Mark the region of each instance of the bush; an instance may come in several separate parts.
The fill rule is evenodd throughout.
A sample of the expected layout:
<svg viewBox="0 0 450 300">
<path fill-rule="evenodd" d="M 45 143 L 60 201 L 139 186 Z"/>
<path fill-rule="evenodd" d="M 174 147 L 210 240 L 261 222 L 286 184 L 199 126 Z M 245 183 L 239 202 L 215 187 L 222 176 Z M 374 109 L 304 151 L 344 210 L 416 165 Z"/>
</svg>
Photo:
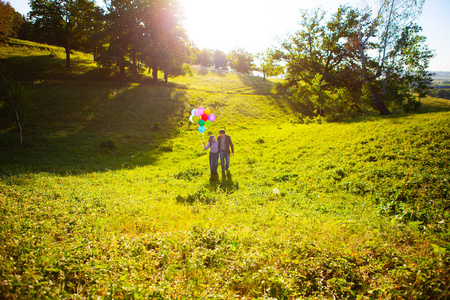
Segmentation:
<svg viewBox="0 0 450 300">
<path fill-rule="evenodd" d="M 417 112 L 420 107 L 421 107 L 421 103 L 419 101 L 412 99 L 408 99 L 407 103 L 404 103 L 402 107 L 403 111 L 406 113 L 412 113 Z"/>
</svg>

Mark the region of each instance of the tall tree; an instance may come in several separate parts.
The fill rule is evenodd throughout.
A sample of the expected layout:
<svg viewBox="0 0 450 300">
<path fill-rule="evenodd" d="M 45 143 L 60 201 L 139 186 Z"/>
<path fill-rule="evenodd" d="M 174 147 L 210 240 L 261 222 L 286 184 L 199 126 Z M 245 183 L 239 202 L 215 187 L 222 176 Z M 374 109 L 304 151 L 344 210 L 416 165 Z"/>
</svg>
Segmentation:
<svg viewBox="0 0 450 300">
<path fill-rule="evenodd" d="M 207 49 L 202 49 L 204 50 L 198 50 L 197 55 L 196 53 L 197 58 L 195 63 L 205 67 L 211 67 L 213 64 L 213 55 L 212 51 Z"/>
<path fill-rule="evenodd" d="M 105 34 L 105 45 L 98 58 L 99 63 L 104 66 L 113 67 L 118 67 L 120 71 L 120 81 L 124 85 L 127 67 L 139 72 L 136 62 L 143 62 L 152 72 L 154 82 L 158 81 L 158 71 L 164 71 L 166 80 L 170 76 L 182 73 L 184 63 L 190 55 L 187 39 L 184 29 L 181 25 L 181 11 L 178 3 L 174 0 L 106 0 L 107 13 L 105 17 L 106 21 Z"/>
<path fill-rule="evenodd" d="M 95 28 L 93 24 L 95 16 L 96 6 L 94 0 L 30 0 L 30 6 L 31 8 L 30 17 L 36 31 L 40 37 L 40 41 L 60 46 L 65 48 L 66 56 L 66 67 L 70 69 L 70 51 L 82 49 L 89 36 L 93 34 Z"/>
<path fill-rule="evenodd" d="M 14 10 L 8 2 L 5 3 L 3 0 L 0 0 L 0 42 L 4 41 L 5 40 L 11 35 L 13 26 L 13 18 Z"/>
<path fill-rule="evenodd" d="M 182 74 L 182 67 L 190 54 L 187 44 L 187 36 L 181 23 L 182 19 L 182 13 L 181 8 L 176 0 L 146 0 L 144 9 L 146 17 L 143 22 L 146 39 L 148 40 L 148 44 L 144 45 L 143 54 L 143 60 L 152 70 L 153 80 L 157 81 L 158 70 L 165 72 L 165 80 L 167 81 L 168 76 Z"/>
<path fill-rule="evenodd" d="M 228 65 L 228 61 L 227 56 L 224 52 L 219 50 L 215 50 L 213 54 L 213 58 L 214 64 L 215 69 L 219 69 L 226 70 Z"/>
<path fill-rule="evenodd" d="M 230 65 L 231 69 L 237 72 L 245 74 L 251 74 L 251 73 L 254 69 L 253 58 L 252 54 L 248 52 L 241 48 L 239 49 L 235 49 L 231 51 L 227 57 Z"/>
<path fill-rule="evenodd" d="M 120 84 L 125 84 L 126 78 L 126 67 L 130 64 L 129 57 L 135 57 L 138 50 L 138 46 L 146 41 L 139 40 L 145 38 L 143 31 L 143 18 L 144 18 L 142 1 L 138 0 L 109 0 L 105 1 L 106 6 L 105 25 L 105 38 L 104 43 L 105 47 L 101 50 L 97 59 L 100 65 L 107 67 L 119 67 Z"/>
<path fill-rule="evenodd" d="M 302 28 L 283 43 L 279 53 L 272 54 L 274 58 L 285 62 L 287 70 L 285 87 L 290 91 L 292 96 L 300 101 L 313 103 L 312 97 L 321 97 L 329 92 L 340 97 L 351 97 L 347 99 L 330 97 L 328 102 L 319 101 L 321 105 L 320 114 L 335 111 L 337 107 L 331 101 L 339 101 L 339 108 L 344 103 L 350 104 L 353 110 L 360 111 L 365 102 L 365 91 L 369 92 L 371 105 L 383 115 L 390 114 L 386 104 L 400 104 L 412 97 L 411 90 L 425 91 L 429 85 L 430 74 L 426 70 L 432 54 L 424 44 L 424 38 L 419 35 L 420 29 L 410 22 L 411 18 L 416 15 L 393 6 L 393 0 L 385 1 L 381 3 L 391 10 L 381 9 L 373 19 L 368 8 L 362 11 L 348 6 L 341 6 L 336 13 L 327 20 L 322 9 L 303 13 Z M 390 12 L 386 16 L 381 13 Z"/>
<path fill-rule="evenodd" d="M 357 42 L 355 46 L 355 52 L 359 58 L 360 69 L 362 78 L 370 91 L 373 103 L 382 115 L 391 114 L 383 101 L 386 92 L 387 82 L 396 60 L 399 53 L 395 51 L 395 47 L 400 39 L 405 28 L 411 25 L 412 22 L 418 18 L 421 12 L 424 0 L 384 0 L 379 2 L 379 9 L 372 17 L 372 11 L 368 6 L 362 13 L 358 23 L 355 28 L 356 30 L 352 37 Z M 381 88 L 377 83 L 380 78 L 384 78 Z M 376 56 L 370 53 L 376 52 Z"/>
<path fill-rule="evenodd" d="M 350 35 L 358 16 L 355 10 L 347 6 L 342 6 L 332 15 L 330 20 L 326 20 L 326 12 L 320 8 L 310 11 L 302 10 L 301 28 L 281 44 L 281 48 L 277 51 L 272 51 L 271 56 L 274 61 L 279 61 L 286 65 L 286 79 L 282 88 L 290 92 L 292 97 L 301 102 L 307 102 L 310 106 L 313 102 L 322 103 L 316 109 L 317 113 L 323 115 L 328 108 L 321 102 L 322 97 L 326 92 L 345 87 L 351 90 L 351 85 L 355 84 L 353 80 L 355 71 L 351 66 L 351 59 L 347 50 L 345 37 Z M 310 101 L 317 96 L 319 101 Z"/>
<path fill-rule="evenodd" d="M 268 49 L 267 51 L 263 52 L 257 54 L 258 63 L 257 64 L 256 70 L 257 70 L 263 73 L 263 81 L 267 80 L 266 79 L 266 76 L 277 76 L 283 73 L 283 67 L 274 60 L 274 58 L 278 55 L 275 53 L 277 50 Z"/>
<path fill-rule="evenodd" d="M 13 119 L 17 127 L 19 135 L 19 144 L 22 145 L 23 143 L 23 128 L 21 118 L 23 115 L 28 103 L 28 99 L 29 95 L 28 90 L 18 83 L 13 81 L 7 76 L 4 68 L 0 68 L 0 108 L 4 103 L 10 114 L 6 117 Z"/>
</svg>

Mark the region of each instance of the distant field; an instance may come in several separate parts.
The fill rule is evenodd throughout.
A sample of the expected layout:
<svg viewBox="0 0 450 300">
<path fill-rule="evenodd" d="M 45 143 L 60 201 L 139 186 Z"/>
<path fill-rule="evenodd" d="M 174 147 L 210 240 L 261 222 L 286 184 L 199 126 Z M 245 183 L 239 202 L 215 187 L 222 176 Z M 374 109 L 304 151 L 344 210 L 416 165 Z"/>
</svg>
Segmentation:
<svg viewBox="0 0 450 300">
<path fill-rule="evenodd" d="M 434 83 L 439 84 L 440 84 L 444 81 L 450 81 L 450 72 L 435 72 L 434 71 L 435 75 L 433 78 Z"/>
<path fill-rule="evenodd" d="M 32 91 L 24 122 L 24 146 L 19 146 L 16 128 L 4 118 L 0 124 L 0 299 L 450 299 L 450 203 L 450 101 L 431 97 L 423 98 L 421 110 L 414 115 L 366 116 L 340 123 L 303 123 L 296 110 L 296 105 L 283 96 L 270 94 L 275 79 L 263 82 L 261 78 L 193 66 L 193 75 L 171 79 L 168 84 L 150 84 L 146 74 L 124 87 L 117 85 L 115 76 L 97 68 L 88 55 L 74 52 L 73 71 L 64 70 L 64 54 L 45 46 L 16 42 L 12 45 L 0 47 L 0 63 L 10 69 L 13 77 Z M 224 128 L 234 141 L 235 153 L 231 158 L 230 172 L 210 176 L 207 153 L 202 147 L 202 140 Z M 190 111 L 200 106 L 211 108 L 217 119 L 203 136 L 188 120 Z"/>
</svg>

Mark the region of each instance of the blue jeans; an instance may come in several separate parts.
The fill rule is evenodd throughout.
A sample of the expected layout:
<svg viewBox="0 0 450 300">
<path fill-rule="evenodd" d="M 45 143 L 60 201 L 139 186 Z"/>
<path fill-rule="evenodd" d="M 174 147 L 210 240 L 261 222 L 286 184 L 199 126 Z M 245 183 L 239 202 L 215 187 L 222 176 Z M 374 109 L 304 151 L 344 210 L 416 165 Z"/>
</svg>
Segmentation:
<svg viewBox="0 0 450 300">
<path fill-rule="evenodd" d="M 229 166 L 230 164 L 230 154 L 224 151 L 220 151 L 220 157 L 222 172 L 228 171 Z"/>
<path fill-rule="evenodd" d="M 210 166 L 210 170 L 211 174 L 213 174 L 217 172 L 218 167 L 219 153 L 211 153 L 210 151 L 209 156 Z"/>
</svg>

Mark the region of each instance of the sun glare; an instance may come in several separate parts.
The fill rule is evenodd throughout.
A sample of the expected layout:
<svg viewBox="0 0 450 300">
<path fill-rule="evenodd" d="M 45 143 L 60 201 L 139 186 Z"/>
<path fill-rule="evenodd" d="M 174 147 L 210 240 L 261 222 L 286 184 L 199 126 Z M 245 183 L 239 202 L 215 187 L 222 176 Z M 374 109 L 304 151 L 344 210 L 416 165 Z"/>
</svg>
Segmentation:
<svg viewBox="0 0 450 300">
<path fill-rule="evenodd" d="M 184 7 L 186 19 L 185 24 L 189 37 L 200 47 L 214 47 L 215 49 L 228 50 L 230 44 L 235 44 L 236 39 L 240 38 L 241 34 L 238 32 L 246 30 L 243 23 L 245 19 L 245 6 L 238 9 L 235 8 L 234 1 L 188 0 L 181 2 Z"/>
<path fill-rule="evenodd" d="M 186 20 L 184 24 L 190 38 L 199 48 L 218 49 L 227 52 L 236 48 L 243 48 L 250 52 L 261 51 L 270 46 L 274 36 L 282 33 L 277 32 L 278 25 L 283 24 L 283 18 L 278 18 L 275 10 L 275 4 L 262 1 L 254 1 L 232 0 L 225 1 L 207 0 L 183 0 L 179 2 L 184 8 Z M 273 10 L 272 19 L 265 17 Z M 290 15 L 293 12 L 285 12 Z"/>
</svg>

